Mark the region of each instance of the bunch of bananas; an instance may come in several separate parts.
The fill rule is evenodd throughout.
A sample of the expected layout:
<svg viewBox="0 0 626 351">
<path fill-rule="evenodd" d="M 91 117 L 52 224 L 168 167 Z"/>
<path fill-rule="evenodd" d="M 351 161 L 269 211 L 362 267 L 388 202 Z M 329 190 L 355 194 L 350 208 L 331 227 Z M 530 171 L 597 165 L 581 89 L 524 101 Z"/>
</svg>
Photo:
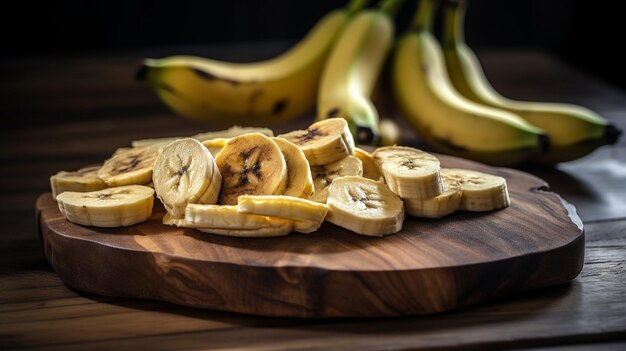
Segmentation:
<svg viewBox="0 0 626 351">
<path fill-rule="evenodd" d="M 432 20 L 439 0 L 420 0 L 415 17 L 408 31 L 394 43 L 394 28 L 393 15 L 405 0 L 382 0 L 378 8 L 365 9 L 369 0 L 352 0 L 345 8 L 335 10 L 324 16 L 300 42 L 282 55 L 262 62 L 246 63 L 232 63 L 191 56 L 179 56 L 145 60 L 136 77 L 149 83 L 160 98 L 178 114 L 217 125 L 234 122 L 244 125 L 276 124 L 302 115 L 316 106 L 317 122 L 338 116 L 346 119 L 351 134 L 358 144 L 394 144 L 398 138 L 397 130 L 385 120 L 379 122 L 379 114 L 371 98 L 387 57 L 391 54 L 391 81 L 397 106 L 423 140 L 436 150 L 493 164 L 516 164 L 527 161 L 551 164 L 572 160 L 583 156 L 603 145 L 614 143 L 622 132 L 589 109 L 573 105 L 514 101 L 501 96 L 489 85 L 475 56 L 464 42 L 463 33 L 464 0 L 445 0 L 443 49 L 432 33 Z"/>
</svg>

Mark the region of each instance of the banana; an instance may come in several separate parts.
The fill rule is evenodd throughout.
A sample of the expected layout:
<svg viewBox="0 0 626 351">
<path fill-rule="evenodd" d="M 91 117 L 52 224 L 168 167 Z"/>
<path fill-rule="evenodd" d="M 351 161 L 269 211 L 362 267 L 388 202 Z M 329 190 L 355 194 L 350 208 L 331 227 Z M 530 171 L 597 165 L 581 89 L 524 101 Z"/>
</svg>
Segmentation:
<svg viewBox="0 0 626 351">
<path fill-rule="evenodd" d="M 186 206 L 191 203 L 210 204 L 216 203 L 221 186 L 222 178 L 214 159 L 207 149 L 199 141 L 188 138 L 177 140 L 162 148 L 160 153 L 155 162 L 153 181 L 157 195 L 163 204 L 167 212 L 175 219 L 184 217 Z"/>
<path fill-rule="evenodd" d="M 272 139 L 278 146 L 284 157 L 287 167 L 287 177 L 288 177 L 284 195 L 305 198 L 310 197 L 314 192 L 314 187 L 309 164 L 302 150 L 292 143 L 285 139 L 276 137 Z"/>
<path fill-rule="evenodd" d="M 277 136 L 286 139 L 298 146 L 303 152 L 311 166 L 323 165 L 340 160 L 347 156 L 352 154 L 355 144 L 346 121 L 341 118 L 333 118 L 314 123 L 305 130 L 298 130 Z"/>
<path fill-rule="evenodd" d="M 360 234 L 372 236 L 382 236 L 395 233 L 401 230 L 404 218 L 404 210 L 402 200 L 384 184 L 370 179 L 352 176 L 336 178 L 331 184 L 327 203 L 329 210 L 326 219 L 332 223 Z"/>
<path fill-rule="evenodd" d="M 50 182 L 53 199 L 58 195 L 66 191 L 82 192 L 86 192 L 100 190 L 107 187 L 106 183 L 96 175 L 101 166 L 88 166 L 72 172 L 61 171 L 50 177 Z"/>
<path fill-rule="evenodd" d="M 108 186 L 113 186 L 130 185 L 134 184 L 141 185 L 150 182 L 156 157 L 158 153 L 158 149 L 154 147 L 142 147 L 129 149 L 116 152 L 116 155 L 106 160 L 101 168 L 97 173 L 98 177 L 102 179 Z"/>
<path fill-rule="evenodd" d="M 476 212 L 490 211 L 503 208 L 509 206 L 510 200 L 506 180 L 502 177 L 487 174 L 480 172 L 462 169 L 449 169 L 443 168 L 441 171 L 444 176 L 449 177 L 457 181 L 461 185 L 462 196 L 460 209 Z"/>
<path fill-rule="evenodd" d="M 351 20 L 341 34 L 329 55 L 322 73 L 318 90 L 317 109 L 317 120 L 322 120 L 334 117 L 342 117 L 346 119 L 354 139 L 360 144 L 377 144 L 380 137 L 378 121 L 378 112 L 370 98 L 381 71 L 387 55 L 392 45 L 394 36 L 394 27 L 391 15 L 402 1 L 394 0 L 385 0 L 379 9 L 362 11 Z"/>
<path fill-rule="evenodd" d="M 286 163 L 280 149 L 273 140 L 259 133 L 251 133 L 236 137 L 230 140 L 217 155 L 215 160 L 222 176 L 222 186 L 219 198 L 220 204 L 231 205 L 236 205 L 238 195 L 283 195 L 288 180 Z"/>
<path fill-rule="evenodd" d="M 426 199 L 439 195 L 443 192 L 443 186 L 440 173 L 440 162 L 436 157 L 420 150 L 409 147 L 392 146 L 378 148 L 372 155 L 375 161 L 380 164 L 384 178 L 390 189 L 396 194 L 403 198 Z"/>
<path fill-rule="evenodd" d="M 154 195 L 154 189 L 139 185 L 127 185 L 89 192 L 81 192 L 65 191 L 56 197 L 60 210 L 64 217 L 71 222 L 83 225 L 101 227 L 114 227 L 127 226 L 146 221 L 152 214 Z"/>
<path fill-rule="evenodd" d="M 328 209 L 327 205 L 291 196 L 253 196 L 243 195 L 238 198 L 238 212 L 248 214 L 261 215 L 291 220 L 294 222 L 294 231 L 305 233 L 311 233 L 319 228 L 327 215 Z"/>
<path fill-rule="evenodd" d="M 232 63 L 191 56 L 174 56 L 161 59 L 146 59 L 135 76 L 140 80 L 144 80 L 155 89 L 160 98 L 177 113 L 204 122 L 217 123 L 234 120 L 240 123 L 278 123 L 302 114 L 313 107 L 320 74 L 332 45 L 352 14 L 366 5 L 367 0 L 353 0 L 346 8 L 333 11 L 322 18 L 303 40 L 291 49 L 277 57 L 264 61 L 252 63 Z"/>
<path fill-rule="evenodd" d="M 361 161 L 355 156 L 350 155 L 341 160 L 326 165 L 314 166 L 311 167 L 311 172 L 313 177 L 313 181 L 315 189 L 315 193 L 309 198 L 309 200 L 322 203 L 326 202 L 329 192 L 329 187 L 336 178 L 347 176 L 363 176 L 363 167 Z"/>
<path fill-rule="evenodd" d="M 257 236 L 280 236 L 289 234 L 293 227 L 293 221 L 277 218 L 259 215 L 239 213 L 237 205 L 205 205 L 191 204 L 187 206 L 185 213 L 184 227 L 198 229 L 204 232 L 223 235 L 256 237 Z"/>
<path fill-rule="evenodd" d="M 222 149 L 231 139 L 232 138 L 214 138 L 216 139 L 211 139 L 203 141 L 202 142 L 202 143 L 209 151 L 212 155 L 214 157 L 218 156 L 217 155 Z"/>
<path fill-rule="evenodd" d="M 272 138 L 274 135 L 273 131 L 267 128 L 253 127 L 243 127 L 235 125 L 225 130 L 210 132 L 199 133 L 189 137 L 197 140 L 203 142 L 213 139 L 228 139 L 245 134 L 258 132 Z M 158 145 L 165 145 L 178 139 L 187 138 L 187 137 L 166 137 L 164 138 L 157 138 L 133 140 L 131 143 L 132 147 L 140 147 Z"/>
<path fill-rule="evenodd" d="M 434 0 L 422 0 L 411 30 L 399 39 L 392 60 L 392 84 L 395 97 L 402 112 L 423 139 L 433 147 L 444 152 L 493 164 L 513 164 L 526 160 L 534 154 L 545 151 L 548 144 L 548 138 L 542 130 L 530 124 L 517 115 L 506 111 L 477 104 L 461 96 L 454 88 L 447 74 L 441 48 L 431 32 L 431 22 L 434 6 Z"/>
<path fill-rule="evenodd" d="M 454 86 L 464 97 L 477 103 L 502 109 L 517 114 L 531 124 L 542 129 L 548 134 L 551 144 L 550 150 L 546 154 L 538 155 L 530 160 L 545 163 L 555 163 L 569 161 L 586 155 L 602 145 L 613 144 L 617 141 L 621 133 L 618 129 L 596 113 L 586 108 L 570 104 L 518 101 L 505 98 L 493 88 L 487 79 L 475 54 L 467 45 L 464 38 L 463 28 L 466 6 L 464 1 L 454 0 L 447 0 L 444 9 L 444 25 L 443 45 L 446 66 L 450 75 L 450 79 Z"/>
<path fill-rule="evenodd" d="M 462 192 L 461 187 L 457 180 L 451 177 L 442 174 L 443 186 L 443 191 L 441 194 L 431 198 L 425 199 L 420 199 L 402 198 L 405 210 L 407 214 L 418 217 L 435 218 L 441 218 L 456 211 L 460 206 L 462 198 Z"/>
<path fill-rule="evenodd" d="M 384 182 L 384 178 L 381 172 L 380 168 L 378 164 L 374 159 L 368 152 L 364 150 L 359 148 L 354 148 L 354 155 L 361 161 L 363 170 L 362 175 L 363 177 L 374 180 Z"/>
</svg>

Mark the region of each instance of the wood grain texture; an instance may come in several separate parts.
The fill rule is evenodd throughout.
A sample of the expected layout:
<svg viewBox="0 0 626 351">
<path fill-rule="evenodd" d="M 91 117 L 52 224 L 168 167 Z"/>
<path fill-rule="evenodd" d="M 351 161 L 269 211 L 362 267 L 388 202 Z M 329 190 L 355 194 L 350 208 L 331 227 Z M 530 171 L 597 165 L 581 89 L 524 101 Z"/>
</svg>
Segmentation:
<svg viewBox="0 0 626 351">
<path fill-rule="evenodd" d="M 262 239 L 225 237 L 161 225 L 163 209 L 159 207 L 148 222 L 126 228 L 104 229 L 79 226 L 64 220 L 49 193 L 40 197 L 37 204 L 46 256 L 63 281 L 78 289 L 107 296 L 149 298 L 190 306 L 270 316 L 311 317 L 372 317 L 423 314 L 449 310 L 489 300 L 515 291 L 532 289 L 566 282 L 575 278 L 583 267 L 584 239 L 582 225 L 573 208 L 547 189 L 546 183 L 535 177 L 515 170 L 494 168 L 451 157 L 439 156 L 444 166 L 474 169 L 504 176 L 508 181 L 512 205 L 505 209 L 489 213 L 470 213 L 460 212 L 440 220 L 427 220 L 408 217 L 401 233 L 383 238 L 371 238 L 357 235 L 327 223 L 315 234 Z"/>
</svg>

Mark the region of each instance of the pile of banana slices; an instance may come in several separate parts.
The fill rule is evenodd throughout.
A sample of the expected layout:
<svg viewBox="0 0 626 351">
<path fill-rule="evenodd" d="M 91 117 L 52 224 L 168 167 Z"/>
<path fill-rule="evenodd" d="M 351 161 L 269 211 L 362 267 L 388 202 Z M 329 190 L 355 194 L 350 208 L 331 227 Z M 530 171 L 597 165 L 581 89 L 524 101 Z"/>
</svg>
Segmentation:
<svg viewBox="0 0 626 351">
<path fill-rule="evenodd" d="M 270 129 L 234 127 L 225 131 L 200 134 L 191 137 L 133 140 L 132 147 L 118 149 L 103 165 L 84 168 L 74 172 L 60 172 L 50 178 L 52 193 L 66 219 L 77 224 L 101 227 L 129 226 L 145 221 L 151 217 L 155 193 L 166 209 L 163 224 L 195 229 L 212 234 L 249 237 L 284 236 L 292 232 L 313 233 L 326 221 L 363 235 L 382 236 L 399 232 L 402 228 L 405 212 L 415 217 L 440 218 L 457 210 L 476 211 L 489 211 L 506 207 L 510 203 L 506 180 L 501 177 L 469 170 L 441 168 L 439 160 L 435 156 L 414 148 L 399 146 L 380 147 L 371 154 L 356 147 L 346 121 L 341 118 L 331 118 L 312 124 L 308 129 L 291 132 L 274 137 Z"/>
</svg>

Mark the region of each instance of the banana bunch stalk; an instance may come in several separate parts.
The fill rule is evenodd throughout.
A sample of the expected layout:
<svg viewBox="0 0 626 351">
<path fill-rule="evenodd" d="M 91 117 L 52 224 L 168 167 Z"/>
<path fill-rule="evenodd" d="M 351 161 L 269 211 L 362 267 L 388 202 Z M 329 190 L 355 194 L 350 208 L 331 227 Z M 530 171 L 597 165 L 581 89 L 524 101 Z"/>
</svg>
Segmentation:
<svg viewBox="0 0 626 351">
<path fill-rule="evenodd" d="M 551 147 L 548 153 L 535 156 L 532 161 L 543 163 L 553 163 L 569 161 L 587 155 L 600 146 L 615 143 L 621 133 L 617 128 L 594 112 L 584 107 L 568 104 L 519 101 L 508 99 L 497 92 L 490 84 L 486 78 L 476 56 L 466 44 L 464 36 L 464 20 L 466 9 L 465 1 L 459 0 L 446 0 L 444 8 L 444 28 L 443 43 L 446 65 L 453 85 L 464 97 L 477 103 L 505 110 L 517 114 L 531 124 L 545 131 L 550 138 Z"/>
<path fill-rule="evenodd" d="M 369 0 L 351 0 L 347 7 L 330 12 L 324 16 L 299 43 L 284 53 L 272 59 L 251 63 L 233 63 L 192 56 L 175 56 L 158 59 L 146 59 L 136 74 L 137 79 L 147 82 L 156 92 L 160 99 L 176 113 L 205 123 L 253 125 L 272 124 L 279 123 L 296 117 L 313 108 L 315 102 L 320 75 L 331 48 L 351 17 L 367 4 Z"/>
<path fill-rule="evenodd" d="M 541 129 L 532 125 L 514 113 L 476 103 L 462 96 L 454 87 L 448 75 L 441 47 L 432 33 L 432 20 L 436 5 L 436 0 L 421 0 L 411 27 L 397 42 L 392 61 L 392 85 L 400 110 L 417 131 L 422 139 L 439 151 L 494 164 L 515 164 L 546 151 L 548 144 L 548 138 Z"/>
<path fill-rule="evenodd" d="M 394 39 L 394 26 L 392 15 L 404 0 L 384 0 L 378 9 L 364 10 L 351 19 L 333 47 L 322 72 L 317 101 L 317 121 L 335 117 L 342 117 L 346 119 L 355 141 L 359 144 L 377 144 L 380 138 L 378 113 L 370 98 Z"/>
</svg>

